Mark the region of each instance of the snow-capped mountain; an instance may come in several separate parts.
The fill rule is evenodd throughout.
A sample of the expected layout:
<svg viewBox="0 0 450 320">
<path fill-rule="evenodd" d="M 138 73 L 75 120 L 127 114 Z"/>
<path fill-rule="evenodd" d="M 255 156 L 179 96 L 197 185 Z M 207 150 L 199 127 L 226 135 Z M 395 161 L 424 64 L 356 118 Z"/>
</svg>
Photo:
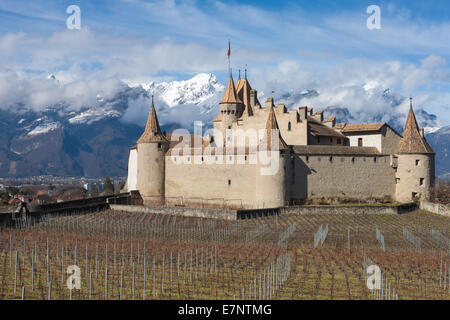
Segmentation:
<svg viewBox="0 0 450 320">
<path fill-rule="evenodd" d="M 37 112 L 30 108 L 10 108 L 4 114 L 0 119 L 0 176 L 27 176 L 44 174 L 99 177 L 107 175 L 126 175 L 129 148 L 135 144 L 142 131 L 146 121 L 153 95 L 161 127 L 168 132 L 180 127 L 192 130 L 194 121 L 201 120 L 206 126 L 211 126 L 211 122 L 219 113 L 219 104 L 225 88 L 212 73 L 201 73 L 187 80 L 181 81 L 141 83 L 129 81 L 123 82 L 123 87 L 110 99 L 98 94 L 93 105 L 75 108 L 63 101 Z M 276 103 L 284 103 L 288 109 L 306 105 L 325 110 L 325 116 L 336 116 L 338 122 L 387 122 L 401 133 L 406 117 L 405 111 L 398 108 L 407 99 L 388 90 L 374 91 L 374 86 L 366 85 L 367 95 L 380 95 L 386 106 L 383 112 L 374 112 L 354 111 L 351 106 L 339 105 L 314 105 L 315 100 L 328 93 L 312 89 L 297 92 L 289 91 L 272 93 Z M 421 126 L 425 127 L 433 147 L 440 148 L 442 139 L 448 138 L 434 116 L 419 108 L 415 108 L 416 115 Z M 450 168 L 446 168 L 443 161 L 437 160 L 439 174 L 450 172 Z M 260 90 L 258 96 L 263 106 L 267 96 Z M 57 81 L 59 85 L 64 85 L 52 74 L 44 81 Z"/>
<path fill-rule="evenodd" d="M 215 75 L 208 73 L 201 73 L 188 80 L 182 81 L 162 82 L 158 83 L 154 82 L 148 83 L 135 83 L 129 84 L 133 87 L 140 87 L 147 91 L 150 94 L 157 96 L 170 107 L 173 107 L 185 104 L 194 104 L 199 105 L 223 92 L 225 88 L 222 84 L 219 83 Z"/>
</svg>

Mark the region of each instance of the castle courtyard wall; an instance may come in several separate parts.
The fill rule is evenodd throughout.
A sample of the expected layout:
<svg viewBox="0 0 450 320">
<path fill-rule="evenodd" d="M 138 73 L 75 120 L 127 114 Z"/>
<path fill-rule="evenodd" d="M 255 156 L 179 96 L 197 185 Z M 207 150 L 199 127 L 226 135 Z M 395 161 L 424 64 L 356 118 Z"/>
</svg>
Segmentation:
<svg viewBox="0 0 450 320">
<path fill-rule="evenodd" d="M 358 198 L 362 199 L 377 198 L 384 198 L 388 197 L 394 200 L 395 192 L 395 174 L 394 170 L 390 165 L 390 155 L 367 156 L 355 155 L 300 155 L 296 154 L 294 160 L 294 169 L 292 173 L 292 180 L 291 199 L 296 200 L 308 198 L 312 199 L 329 198 Z"/>
<path fill-rule="evenodd" d="M 209 206 L 216 204 L 221 207 L 224 205 L 234 207 L 255 208 L 255 203 L 256 175 L 257 165 L 249 163 L 250 158 L 247 155 L 247 160 L 242 164 L 236 164 L 236 155 L 232 155 L 232 164 L 223 163 L 221 164 L 209 164 L 204 161 L 200 163 L 182 163 L 182 159 L 179 155 L 174 162 L 170 156 L 166 156 L 166 170 L 165 185 L 166 199 L 167 203 L 182 201 L 200 205 L 207 201 Z M 194 156 L 189 156 L 190 160 L 194 162 Z M 202 156 L 196 156 L 198 161 Z"/>
</svg>

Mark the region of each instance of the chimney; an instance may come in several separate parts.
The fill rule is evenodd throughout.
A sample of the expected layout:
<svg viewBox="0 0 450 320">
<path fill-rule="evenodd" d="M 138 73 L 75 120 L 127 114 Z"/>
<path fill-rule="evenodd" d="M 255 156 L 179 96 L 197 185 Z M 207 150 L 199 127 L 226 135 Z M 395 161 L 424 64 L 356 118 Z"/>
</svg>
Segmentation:
<svg viewBox="0 0 450 320">
<path fill-rule="evenodd" d="M 271 97 L 272 98 L 267 98 L 266 102 L 266 106 L 265 106 L 268 111 L 270 111 L 271 107 L 275 106 L 274 105 L 273 102 L 273 98 Z"/>
<path fill-rule="evenodd" d="M 257 90 L 253 89 L 251 90 L 250 91 L 250 105 L 253 109 L 255 107 L 257 99 Z"/>
<path fill-rule="evenodd" d="M 422 138 L 424 138 L 424 128 L 420 128 L 419 131 Z"/>
<path fill-rule="evenodd" d="M 304 121 L 307 117 L 307 107 L 305 106 L 301 106 L 300 108 L 299 106 L 299 111 L 300 121 Z"/>
</svg>

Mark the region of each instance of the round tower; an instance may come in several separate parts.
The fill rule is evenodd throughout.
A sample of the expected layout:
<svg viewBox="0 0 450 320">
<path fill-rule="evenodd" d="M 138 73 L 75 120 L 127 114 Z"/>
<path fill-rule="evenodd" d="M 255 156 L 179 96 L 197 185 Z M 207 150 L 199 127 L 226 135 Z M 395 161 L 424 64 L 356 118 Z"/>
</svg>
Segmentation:
<svg viewBox="0 0 450 320">
<path fill-rule="evenodd" d="M 283 206 L 287 204 L 289 200 L 288 178 L 291 170 L 291 163 L 290 158 L 291 156 L 290 149 L 281 136 L 274 111 L 272 107 L 269 113 L 264 136 L 258 147 L 258 164 L 256 170 L 256 203 L 258 208 L 271 208 Z"/>
<path fill-rule="evenodd" d="M 144 202 L 144 205 L 157 205 L 164 204 L 165 198 L 165 155 L 169 147 L 169 141 L 161 132 L 155 110 L 152 96 L 152 104 L 146 126 L 144 132 L 137 142 L 137 188 Z"/>
<path fill-rule="evenodd" d="M 395 151 L 395 153 L 398 159 L 397 163 L 396 182 L 396 200 L 400 202 L 409 202 L 416 199 L 425 200 L 430 200 L 435 180 L 435 153 L 425 138 L 423 129 L 419 129 L 412 107 L 412 99 L 410 99 L 410 109 L 402 137 Z"/>
</svg>

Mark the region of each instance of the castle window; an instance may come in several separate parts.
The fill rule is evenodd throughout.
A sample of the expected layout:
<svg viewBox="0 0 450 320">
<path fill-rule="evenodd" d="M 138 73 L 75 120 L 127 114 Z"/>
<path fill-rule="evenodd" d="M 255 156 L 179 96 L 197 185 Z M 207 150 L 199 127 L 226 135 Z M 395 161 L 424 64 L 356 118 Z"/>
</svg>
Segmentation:
<svg viewBox="0 0 450 320">
<path fill-rule="evenodd" d="M 317 141 L 319 145 L 320 143 L 320 137 L 317 137 Z"/>
<path fill-rule="evenodd" d="M 309 162 L 309 156 L 306 156 L 306 161 Z"/>
<path fill-rule="evenodd" d="M 333 141 L 333 140 L 330 136 L 330 143 L 334 142 Z"/>
<path fill-rule="evenodd" d="M 216 162 L 218 159 L 217 155 L 215 158 Z"/>
<path fill-rule="evenodd" d="M 247 156 L 245 156 L 245 160 L 247 160 Z"/>
<path fill-rule="evenodd" d="M 339 137 L 337 140 L 337 144 L 341 144 L 341 139 Z"/>
<path fill-rule="evenodd" d="M 356 159 L 354 158 L 356 157 L 352 157 L 352 161 L 351 159 L 352 163 L 354 163 Z"/>
<path fill-rule="evenodd" d="M 291 122 L 288 122 L 288 131 L 291 131 Z"/>
<path fill-rule="evenodd" d="M 228 126 L 228 129 L 231 129 L 231 126 Z"/>
<path fill-rule="evenodd" d="M 377 158 L 375 156 L 374 158 L 374 162 L 376 163 L 377 162 Z"/>
<path fill-rule="evenodd" d="M 419 185 L 423 185 L 424 181 L 424 178 L 420 178 Z"/>
<path fill-rule="evenodd" d="M 228 180 L 228 184 L 230 187 L 231 184 L 231 180 Z"/>
<path fill-rule="evenodd" d="M 396 178 L 396 184 L 399 184 L 400 182 L 400 178 Z"/>
<path fill-rule="evenodd" d="M 202 163 L 204 161 L 204 157 L 202 157 L 201 159 Z"/>
<path fill-rule="evenodd" d="M 162 148 L 162 144 L 160 143 L 158 143 L 158 149 L 161 149 Z"/>
<path fill-rule="evenodd" d="M 417 159 L 416 161 L 415 159 L 415 163 L 417 167 L 418 166 L 420 162 L 421 161 Z"/>
<path fill-rule="evenodd" d="M 331 162 L 333 161 L 333 157 L 331 155 L 329 158 L 330 163 Z"/>
<path fill-rule="evenodd" d="M 363 146 L 363 139 L 362 138 L 358 138 L 358 146 L 361 147 Z"/>
</svg>

